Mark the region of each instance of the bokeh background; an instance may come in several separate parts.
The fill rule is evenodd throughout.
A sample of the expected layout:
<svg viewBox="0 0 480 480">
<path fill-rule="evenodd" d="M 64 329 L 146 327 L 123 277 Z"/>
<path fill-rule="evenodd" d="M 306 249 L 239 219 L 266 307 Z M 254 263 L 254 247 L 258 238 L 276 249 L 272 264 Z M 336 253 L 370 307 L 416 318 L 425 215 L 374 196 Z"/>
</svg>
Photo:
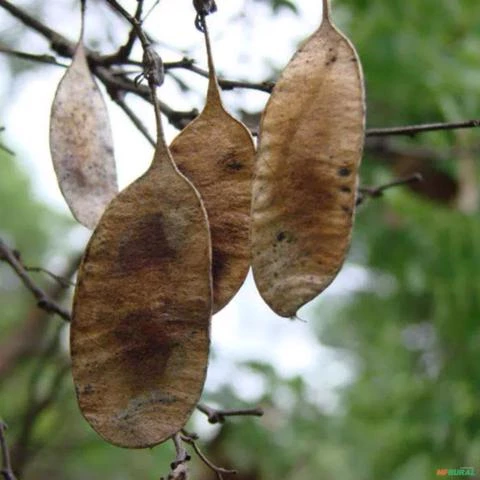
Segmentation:
<svg viewBox="0 0 480 480">
<path fill-rule="evenodd" d="M 200 435 L 202 449 L 214 463 L 239 470 L 238 480 L 301 480 L 341 478 L 347 480 L 403 480 L 436 478 L 437 468 L 475 467 L 480 476 L 480 269 L 479 178 L 480 130 L 459 130 L 404 137 L 368 138 L 361 170 L 361 185 L 378 185 L 420 171 L 425 182 L 388 191 L 380 198 L 366 200 L 358 209 L 350 254 L 340 275 L 324 294 L 299 312 L 300 322 L 277 318 L 262 302 L 250 277 L 232 303 L 212 319 L 212 358 L 203 401 L 215 407 L 244 408 L 260 405 L 266 410 L 263 418 L 238 418 L 214 427 L 198 412 L 188 426 Z M 175 452 L 169 443 L 146 451 L 128 451 L 106 444 L 89 428 L 78 410 L 68 366 L 68 324 L 41 311 L 7 264 L 0 263 L 0 415 L 10 427 L 6 436 L 21 479 L 156 479 L 166 475 Z M 369 127 L 378 127 L 480 118 L 480 3 L 476 0 L 332 0 L 333 18 L 356 46 L 365 70 Z M 0 142 L 16 154 L 0 149 L 0 238 L 20 252 L 25 265 L 42 267 L 64 276 L 71 275 L 90 233 L 74 222 L 61 197 L 51 165 L 48 144 L 49 107 L 64 69 L 0 54 L 0 126 L 5 127 Z M 208 18 L 217 69 L 223 78 L 257 82 L 275 79 L 297 47 L 320 23 L 322 3 L 303 0 L 216 0 L 220 11 Z M 164 61 L 178 61 L 185 55 L 206 67 L 203 38 L 193 25 L 194 15 L 190 0 L 162 0 L 144 23 Z M 148 167 L 153 150 L 116 105 L 109 101 L 121 186 L 125 186 Z M 104 53 L 113 51 L 125 41 L 129 27 L 100 0 L 89 0 L 85 40 L 88 46 Z M 78 2 L 21 0 L 12 2 L 72 40 L 78 37 L 80 19 Z M 177 110 L 202 109 L 207 81 L 191 72 L 173 70 L 160 90 L 161 99 Z M 13 49 L 36 54 L 52 54 L 46 41 L 0 7 L 0 50 Z M 268 94 L 246 89 L 223 92 L 229 110 L 255 128 Z M 63 288 L 42 272 L 31 275 L 69 309 L 72 288 Z M 129 95 L 128 102 L 154 132 L 152 107 Z M 215 479 L 196 457 L 190 464 L 195 480 Z M 123 5 L 133 11 L 137 2 L 124 0 Z M 178 132 L 168 125 L 168 139 Z"/>
</svg>

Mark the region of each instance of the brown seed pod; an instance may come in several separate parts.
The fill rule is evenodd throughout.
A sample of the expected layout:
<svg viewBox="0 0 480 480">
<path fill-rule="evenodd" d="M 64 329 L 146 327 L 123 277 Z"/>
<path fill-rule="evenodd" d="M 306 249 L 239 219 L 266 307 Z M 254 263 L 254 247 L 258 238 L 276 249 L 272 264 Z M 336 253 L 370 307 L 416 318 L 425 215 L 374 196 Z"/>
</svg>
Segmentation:
<svg viewBox="0 0 480 480">
<path fill-rule="evenodd" d="M 207 30 L 205 29 L 209 67 L 209 84 L 206 104 L 203 112 L 175 138 L 170 147 L 171 153 L 180 171 L 191 180 L 201 195 L 207 211 L 212 239 L 212 262 L 214 293 L 214 314 L 227 304 L 239 289 L 244 281 L 250 265 L 250 241 L 249 237 L 250 223 L 251 187 L 255 149 L 251 135 L 245 126 L 226 112 L 222 104 L 211 51 Z"/>
<path fill-rule="evenodd" d="M 211 266 L 211 247 L 206 213 L 198 193 L 192 185 L 175 167 L 161 132 L 159 111 L 157 106 L 158 140 L 152 164 L 146 173 L 118 195 L 108 206 L 88 245 L 79 273 L 74 302 L 71 330 L 71 348 L 73 375 L 79 404 L 85 418 L 104 439 L 116 445 L 132 448 L 148 447 L 164 441 L 183 427 L 200 397 L 208 363 L 210 324 L 212 303 Z"/>
<path fill-rule="evenodd" d="M 95 228 L 108 203 L 118 192 L 115 162 L 113 151 L 113 144 L 107 109 L 101 93 L 90 72 L 82 40 L 83 34 L 83 17 L 82 19 L 82 33 L 71 64 L 59 84 L 52 106 L 50 121 L 50 149 L 54 167 L 61 191 L 74 217 L 81 223 L 91 229 Z"/>
<path fill-rule="evenodd" d="M 261 122 L 257 161 L 253 183 L 252 218 L 252 264 L 255 281 L 263 298 L 277 314 L 287 317 L 294 317 L 298 309 L 321 292 L 331 283 L 344 261 L 350 241 L 354 213 L 358 171 L 363 149 L 365 125 L 365 109 L 363 80 L 360 62 L 353 46 L 334 26 L 330 18 L 328 0 L 324 0 L 322 25 L 296 53 L 281 75 L 268 102 Z"/>
</svg>

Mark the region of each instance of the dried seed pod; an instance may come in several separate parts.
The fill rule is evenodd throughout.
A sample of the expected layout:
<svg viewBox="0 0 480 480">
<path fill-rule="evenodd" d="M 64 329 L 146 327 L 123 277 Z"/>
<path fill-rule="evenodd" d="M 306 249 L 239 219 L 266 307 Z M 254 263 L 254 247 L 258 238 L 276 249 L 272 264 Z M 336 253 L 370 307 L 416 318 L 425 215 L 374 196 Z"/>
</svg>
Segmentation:
<svg viewBox="0 0 480 480">
<path fill-rule="evenodd" d="M 208 361 L 210 323 L 212 304 L 211 263 L 211 245 L 206 213 L 199 195 L 193 186 L 176 168 L 163 138 L 157 104 L 158 139 L 152 165 L 146 173 L 118 195 L 108 206 L 88 245 L 79 273 L 74 301 L 71 337 L 72 368 L 78 401 L 83 414 L 92 427 L 107 441 L 120 446 L 132 448 L 148 447 L 164 441 L 183 427 L 199 399 L 205 378 Z"/>
<path fill-rule="evenodd" d="M 343 263 L 349 246 L 354 214 L 358 170 L 361 159 L 364 140 L 365 120 L 364 88 L 360 62 L 353 46 L 334 26 L 330 18 L 328 0 L 323 0 L 323 19 L 320 27 L 296 53 L 281 75 L 268 102 L 261 122 L 257 161 L 253 183 L 252 218 L 252 264 L 255 281 L 263 298 L 277 314 L 287 317 L 295 316 L 298 309 L 325 289 L 332 281 Z"/>
<path fill-rule="evenodd" d="M 249 241 L 251 194 L 251 187 L 255 149 L 251 135 L 245 126 L 226 112 L 222 104 L 209 41 L 208 32 L 205 28 L 209 68 L 209 84 L 206 104 L 203 112 L 175 138 L 170 147 L 175 162 L 182 173 L 191 180 L 201 195 L 207 211 L 212 239 L 212 262 L 214 293 L 214 314 L 228 303 L 244 282 L 250 263 L 250 245 Z"/>
<path fill-rule="evenodd" d="M 89 69 L 82 40 L 83 34 L 83 18 L 82 20 L 82 33 L 71 64 L 59 84 L 52 106 L 50 122 L 50 149 L 54 167 L 61 191 L 74 217 L 88 228 L 93 229 L 110 201 L 118 192 L 115 162 L 113 151 L 113 144 L 107 109 L 100 91 L 97 86 Z"/>
</svg>

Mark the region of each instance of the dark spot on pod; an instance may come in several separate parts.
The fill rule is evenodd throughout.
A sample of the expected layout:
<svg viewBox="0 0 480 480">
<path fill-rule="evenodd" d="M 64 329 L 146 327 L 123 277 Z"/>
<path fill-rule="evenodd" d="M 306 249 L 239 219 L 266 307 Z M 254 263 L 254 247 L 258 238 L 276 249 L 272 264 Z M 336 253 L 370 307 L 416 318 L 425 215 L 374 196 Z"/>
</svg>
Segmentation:
<svg viewBox="0 0 480 480">
<path fill-rule="evenodd" d="M 352 213 L 352 209 L 348 206 L 343 206 L 341 207 L 344 212 L 350 214 Z"/>
<path fill-rule="evenodd" d="M 236 151 L 229 149 L 222 156 L 218 161 L 218 164 L 225 167 L 225 169 L 232 171 L 236 171 L 241 170 L 244 166 L 237 158 L 238 156 Z"/>
<path fill-rule="evenodd" d="M 349 168 L 343 167 L 339 169 L 338 170 L 338 175 L 343 176 L 341 177 L 346 177 L 350 175 L 351 174 L 351 170 Z"/>
<path fill-rule="evenodd" d="M 73 168 L 70 175 L 70 172 L 67 178 L 70 178 L 71 174 L 74 177 L 77 184 L 79 188 L 85 188 L 88 184 L 88 179 L 84 171 L 85 170 L 80 167 L 78 168 Z"/>
<path fill-rule="evenodd" d="M 147 268 L 154 268 L 161 271 L 163 262 L 170 262 L 176 255 L 176 250 L 174 245 L 170 245 L 164 231 L 164 219 L 160 213 L 141 217 L 132 225 L 127 228 L 119 245 L 118 264 L 121 270 L 129 274 Z"/>
<path fill-rule="evenodd" d="M 90 394 L 94 392 L 94 388 L 91 384 L 87 384 L 83 389 L 83 394 Z"/>
<path fill-rule="evenodd" d="M 172 353 L 178 343 L 169 333 L 162 316 L 162 311 L 167 310 L 164 306 L 156 312 L 149 310 L 139 310 L 131 312 L 122 318 L 114 330 L 114 334 L 120 355 L 116 360 L 117 365 L 125 372 L 133 372 L 130 379 L 131 384 L 141 384 L 143 380 L 134 376 L 140 372 L 163 372 Z"/>
<path fill-rule="evenodd" d="M 234 159 L 232 159 L 226 162 L 226 164 L 227 168 L 231 170 L 238 171 L 242 169 L 244 165 L 240 162 Z"/>
<path fill-rule="evenodd" d="M 212 251 L 212 275 L 213 279 L 221 278 L 226 266 L 228 259 L 228 255 L 214 247 Z"/>
<path fill-rule="evenodd" d="M 276 238 L 277 242 L 284 242 L 290 243 L 292 242 L 294 238 L 292 234 L 290 232 L 286 231 L 281 231 L 277 233 Z"/>
<path fill-rule="evenodd" d="M 341 192 L 347 193 L 351 193 L 352 190 L 351 189 L 349 186 L 341 186 L 340 189 Z"/>
<path fill-rule="evenodd" d="M 332 55 L 334 56 L 330 57 L 326 63 L 326 66 L 328 66 L 332 64 L 337 60 L 337 56 L 336 55 Z"/>
</svg>

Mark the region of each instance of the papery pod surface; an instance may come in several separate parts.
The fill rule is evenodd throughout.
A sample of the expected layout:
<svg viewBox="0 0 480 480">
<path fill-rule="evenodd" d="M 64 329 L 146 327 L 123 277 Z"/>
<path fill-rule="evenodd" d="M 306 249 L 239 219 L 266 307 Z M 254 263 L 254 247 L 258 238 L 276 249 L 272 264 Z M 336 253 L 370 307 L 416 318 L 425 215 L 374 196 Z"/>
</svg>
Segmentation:
<svg viewBox="0 0 480 480">
<path fill-rule="evenodd" d="M 252 264 L 255 281 L 260 293 L 268 305 L 278 314 L 285 317 L 294 317 L 300 307 L 320 293 L 332 282 L 344 261 L 350 242 L 355 207 L 358 170 L 361 161 L 365 130 L 365 97 L 362 71 L 358 56 L 352 44 L 332 23 L 328 2 L 324 0 L 324 12 L 321 26 L 296 53 L 281 75 L 272 93 L 262 118 L 253 185 L 252 216 Z"/>
</svg>

